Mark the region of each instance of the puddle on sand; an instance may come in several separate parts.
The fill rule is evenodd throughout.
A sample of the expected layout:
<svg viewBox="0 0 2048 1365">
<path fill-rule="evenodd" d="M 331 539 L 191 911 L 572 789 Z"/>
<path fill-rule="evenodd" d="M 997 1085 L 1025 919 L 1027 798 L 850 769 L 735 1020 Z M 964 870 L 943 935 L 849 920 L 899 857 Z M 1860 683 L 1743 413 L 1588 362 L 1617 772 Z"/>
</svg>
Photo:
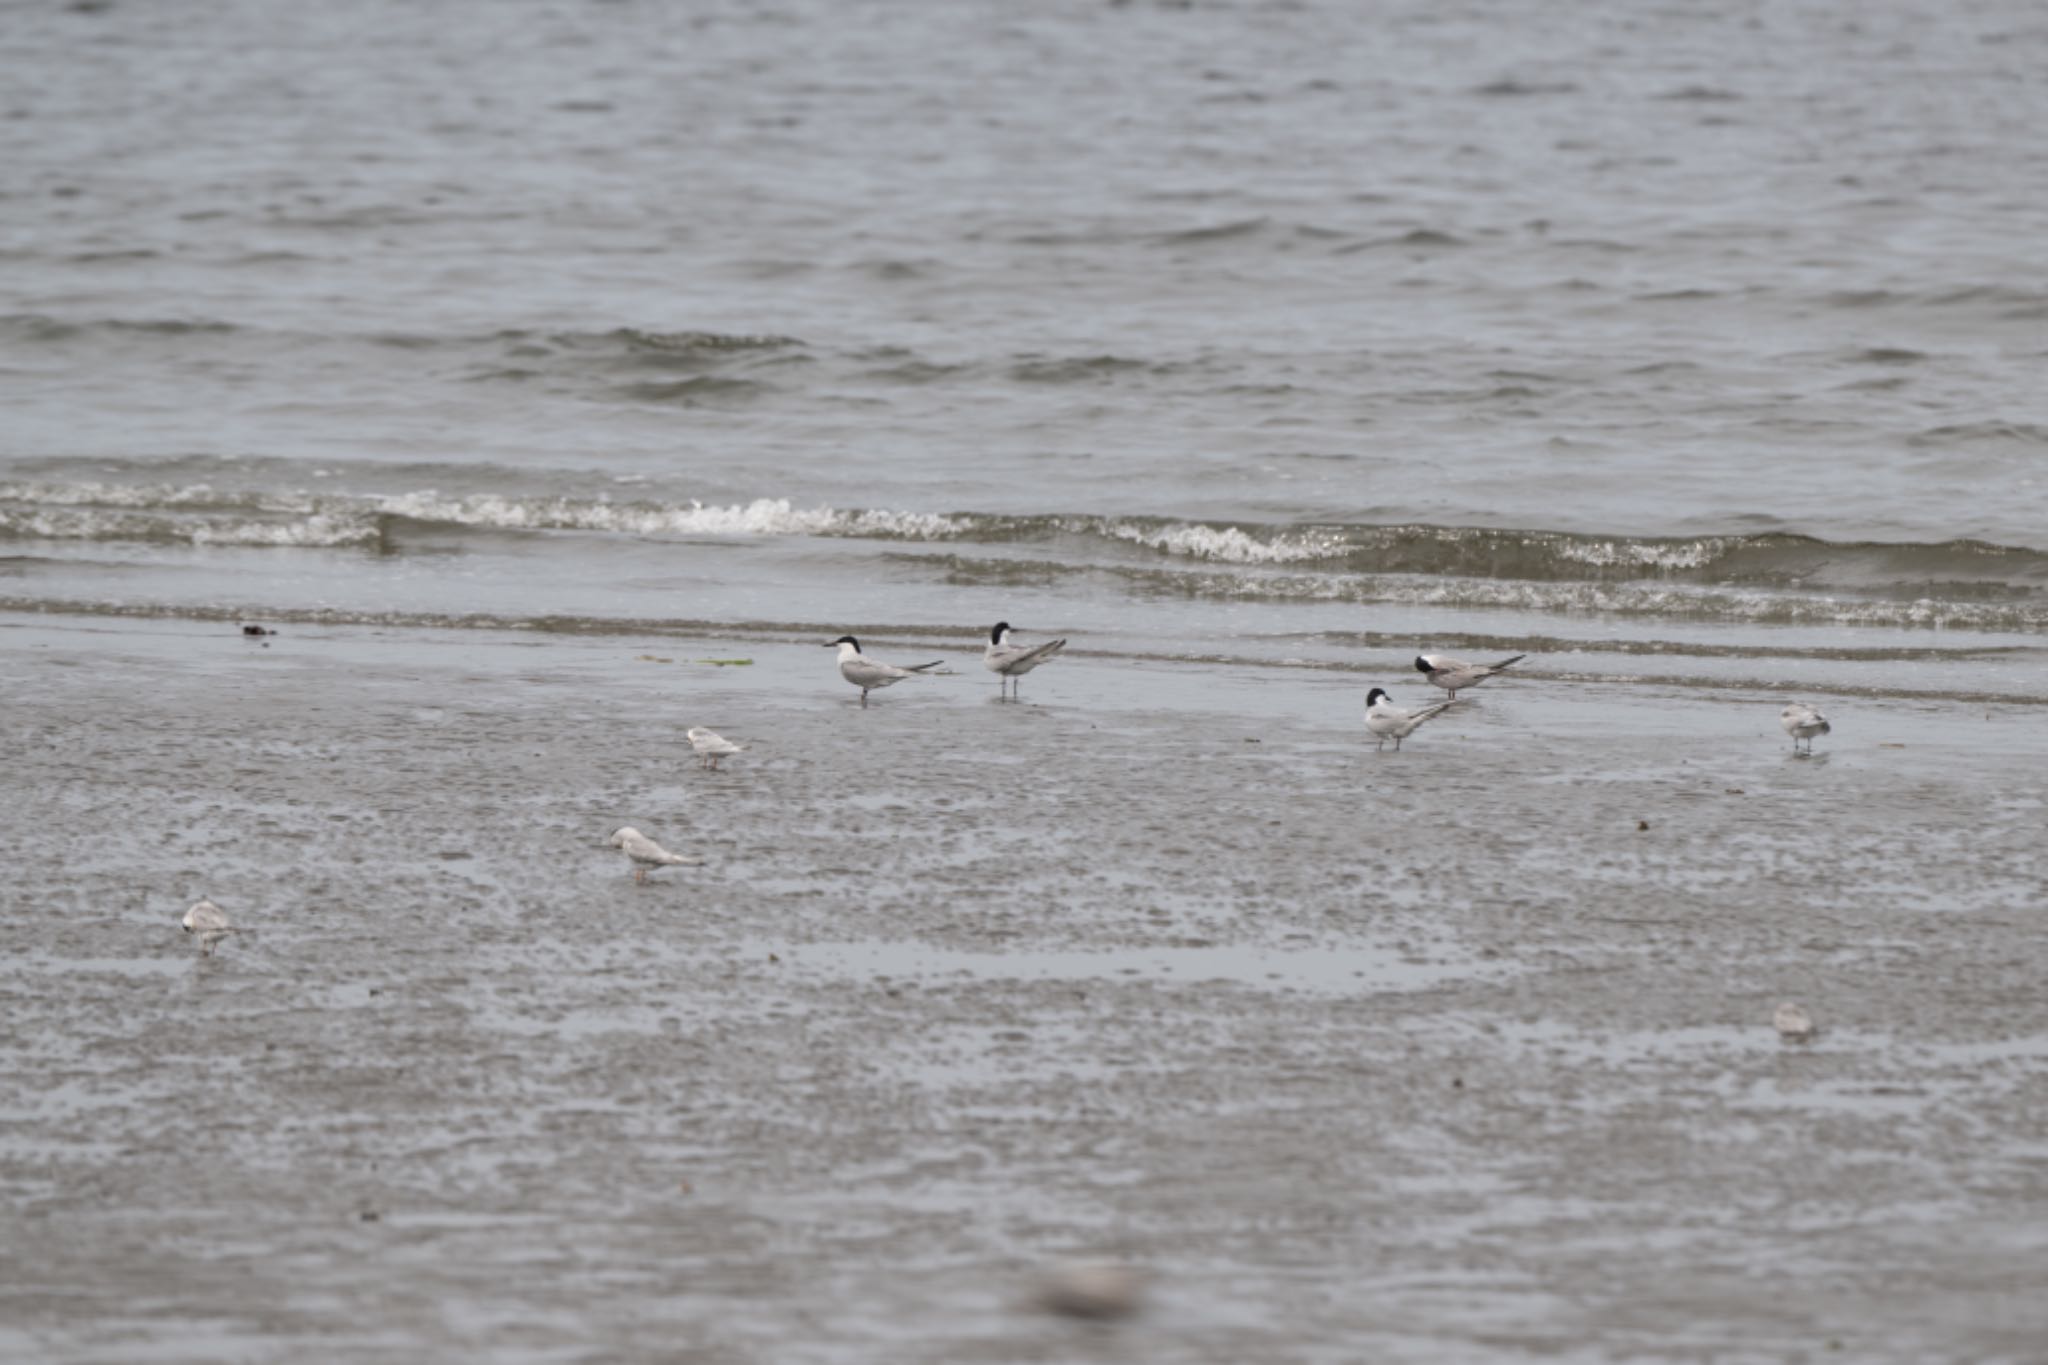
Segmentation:
<svg viewBox="0 0 2048 1365">
<path fill-rule="evenodd" d="M 977 951 L 939 947 L 912 941 L 870 941 L 838 944 L 751 943 L 750 951 L 764 955 L 772 950 L 793 969 L 893 980 L 1161 982 L 1174 985 L 1219 983 L 1257 988 L 1335 993 L 1360 989 L 1415 990 L 1452 980 L 1508 971 L 1504 964 L 1444 958 L 1420 959 L 1393 948 L 1344 943 L 1296 950 L 1240 945 L 1125 947 L 1105 949 L 1020 949 Z"/>
</svg>

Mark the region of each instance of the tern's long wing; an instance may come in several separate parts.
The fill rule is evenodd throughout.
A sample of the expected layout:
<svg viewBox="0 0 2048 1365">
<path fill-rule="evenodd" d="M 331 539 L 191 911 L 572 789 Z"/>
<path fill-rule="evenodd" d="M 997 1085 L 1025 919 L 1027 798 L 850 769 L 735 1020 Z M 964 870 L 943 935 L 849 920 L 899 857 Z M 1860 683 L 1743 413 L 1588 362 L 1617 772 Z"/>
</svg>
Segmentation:
<svg viewBox="0 0 2048 1365">
<path fill-rule="evenodd" d="M 990 647 L 985 654 L 985 665 L 993 671 L 1008 674 L 1027 672 L 1059 653 L 1067 643 L 1065 639 L 1056 639 L 1040 645 L 1029 647 Z"/>
<path fill-rule="evenodd" d="M 856 658 L 843 661 L 840 666 L 841 675 L 849 682 L 862 687 L 870 687 L 886 685 L 909 675 L 910 671 L 864 658 Z"/>
</svg>

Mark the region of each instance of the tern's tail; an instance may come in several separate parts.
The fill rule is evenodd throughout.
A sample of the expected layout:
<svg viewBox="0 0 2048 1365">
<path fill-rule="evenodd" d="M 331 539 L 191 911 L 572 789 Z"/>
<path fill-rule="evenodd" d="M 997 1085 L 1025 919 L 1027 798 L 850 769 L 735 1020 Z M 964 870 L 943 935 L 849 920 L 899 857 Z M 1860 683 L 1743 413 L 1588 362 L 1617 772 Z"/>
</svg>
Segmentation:
<svg viewBox="0 0 2048 1365">
<path fill-rule="evenodd" d="M 927 670 L 941 666 L 943 659 L 918 665 L 906 667 L 905 671 L 912 673 L 921 673 Z"/>
<path fill-rule="evenodd" d="M 1455 698 L 1430 704 L 1416 709 L 1412 714 L 1413 718 L 1418 725 L 1422 722 L 1434 717 L 1458 704 Z"/>
<path fill-rule="evenodd" d="M 1487 667 L 1489 672 L 1504 671 L 1529 656 L 1522 653 Z"/>
</svg>

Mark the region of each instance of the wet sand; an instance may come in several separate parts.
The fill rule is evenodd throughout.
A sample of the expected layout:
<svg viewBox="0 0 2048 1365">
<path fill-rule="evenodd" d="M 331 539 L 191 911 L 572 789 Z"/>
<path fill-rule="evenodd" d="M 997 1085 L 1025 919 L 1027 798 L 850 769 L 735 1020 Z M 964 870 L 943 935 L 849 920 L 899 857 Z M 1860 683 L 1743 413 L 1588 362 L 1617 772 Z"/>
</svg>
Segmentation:
<svg viewBox="0 0 2048 1365">
<path fill-rule="evenodd" d="M 0 845 L 9 950 L 0 963 L 0 1357 L 43 1360 L 1346 1361 L 2037 1359 L 2048 1328 L 2037 1272 L 2048 1252 L 2048 948 L 2041 922 L 2044 718 L 2035 709 L 1840 698 L 1817 758 L 1792 759 L 1770 696 L 1528 679 L 1490 685 L 1396 752 L 1374 753 L 1358 720 L 1367 685 L 1428 699 L 1411 677 L 1061 659 L 1006 706 L 970 653 L 859 708 L 824 650 L 782 641 L 305 630 L 259 644 L 205 623 L 0 619 Z M 1125 1257 L 1155 1274 L 1144 1313 L 1108 1329 L 1029 1311 L 1034 1269 L 1072 1255 Z M 636 885 L 603 836 L 622 822 L 711 862 Z M 202 892 L 247 928 L 202 960 L 176 921 Z M 694 723 L 758 745 L 716 773 L 698 771 L 681 732 Z M 1769 1021 L 1781 999 L 1802 1001 L 1822 1030 L 1810 1045 L 1781 1044 Z M 880 658 L 931 658 L 927 644 L 874 641 Z"/>
</svg>

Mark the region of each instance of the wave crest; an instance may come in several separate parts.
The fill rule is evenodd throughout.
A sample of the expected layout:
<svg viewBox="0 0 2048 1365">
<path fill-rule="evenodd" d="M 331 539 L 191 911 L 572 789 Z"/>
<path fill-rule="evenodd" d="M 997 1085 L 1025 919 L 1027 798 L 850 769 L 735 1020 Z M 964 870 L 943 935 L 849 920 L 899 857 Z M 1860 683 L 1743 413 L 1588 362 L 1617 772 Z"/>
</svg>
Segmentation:
<svg viewBox="0 0 2048 1365">
<path fill-rule="evenodd" d="M 784 497 L 730 503 L 472 492 L 339 493 L 221 488 L 203 481 L 174 485 L 0 481 L 0 537 L 290 547 L 352 547 L 402 553 L 425 532 L 576 533 L 641 537 L 826 537 L 883 541 L 1030 544 L 1044 548 L 1033 560 L 1102 567 L 1130 565 L 1134 557 L 1209 566 L 1258 591 L 1260 578 L 1304 569 L 1351 581 L 1395 577 L 1509 594 L 1547 583 L 1591 587 L 1738 588 L 1887 600 L 1895 616 L 1902 603 L 2007 603 L 2035 613 L 2048 598 L 2048 551 L 1965 540 L 1931 543 L 1836 542 L 1782 532 L 1674 537 L 1601 536 L 1556 531 L 1400 524 L 1288 524 L 1069 514 L 1016 515 L 799 505 Z"/>
</svg>

